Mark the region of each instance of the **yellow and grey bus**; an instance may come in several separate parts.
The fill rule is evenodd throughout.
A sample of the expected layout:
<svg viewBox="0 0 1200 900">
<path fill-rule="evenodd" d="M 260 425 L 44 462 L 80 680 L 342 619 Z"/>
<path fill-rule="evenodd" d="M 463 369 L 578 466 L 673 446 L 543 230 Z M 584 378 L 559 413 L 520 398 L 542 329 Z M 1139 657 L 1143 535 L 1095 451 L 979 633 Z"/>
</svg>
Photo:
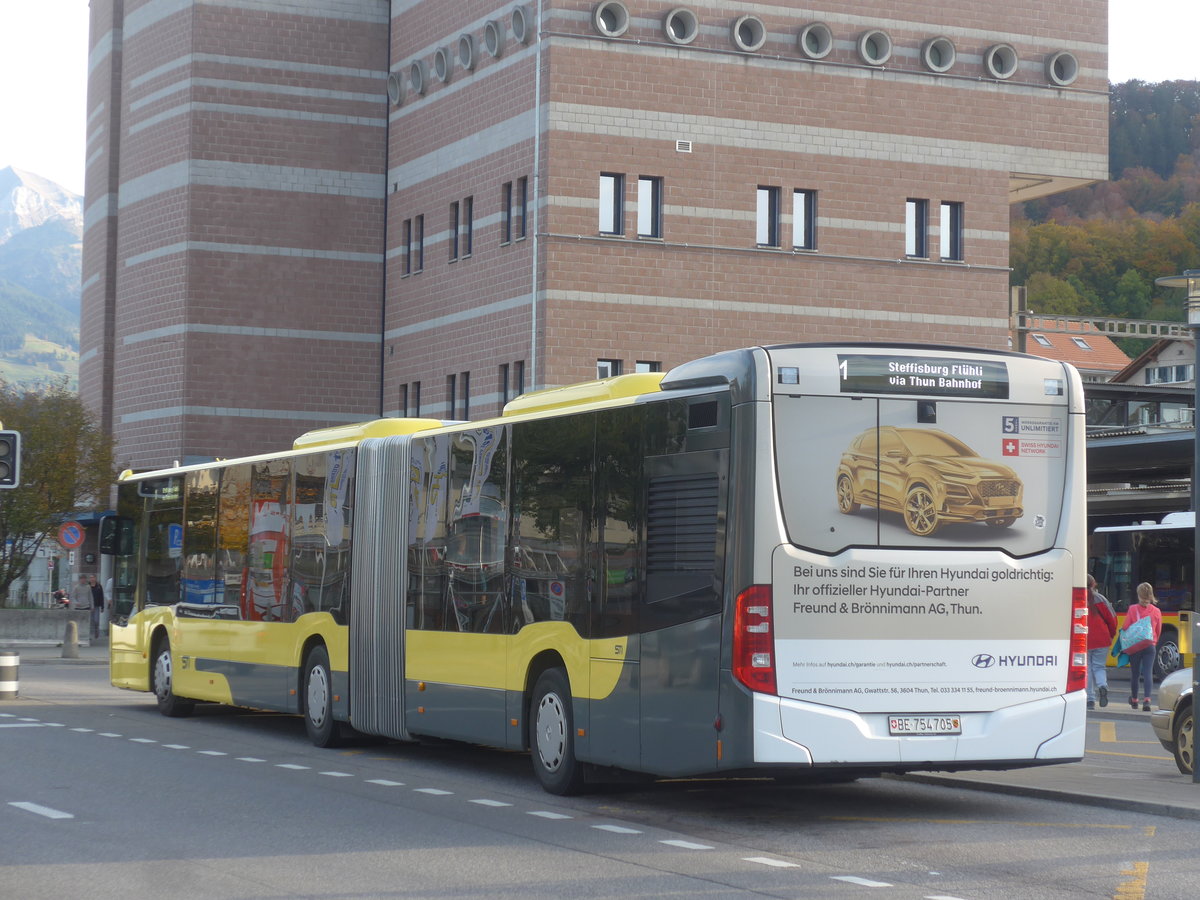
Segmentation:
<svg viewBox="0 0 1200 900">
<path fill-rule="evenodd" d="M 521 395 L 494 418 L 473 422 L 389 419 L 307 433 L 287 452 L 121 476 L 117 514 L 102 526 L 102 550 L 114 555 L 115 606 L 111 631 L 111 681 L 117 687 L 154 692 L 164 715 L 185 715 L 198 700 L 299 714 L 316 745 L 333 746 L 349 730 L 403 740 L 437 737 L 529 752 L 544 788 L 560 794 L 631 773 L 664 777 L 743 775 L 828 779 L 917 770 L 1000 769 L 1082 758 L 1086 636 L 1083 405 L 1080 378 L 1069 365 L 1022 355 L 951 347 L 874 344 L 794 344 L 727 351 L 655 374 L 635 374 Z"/>
</svg>

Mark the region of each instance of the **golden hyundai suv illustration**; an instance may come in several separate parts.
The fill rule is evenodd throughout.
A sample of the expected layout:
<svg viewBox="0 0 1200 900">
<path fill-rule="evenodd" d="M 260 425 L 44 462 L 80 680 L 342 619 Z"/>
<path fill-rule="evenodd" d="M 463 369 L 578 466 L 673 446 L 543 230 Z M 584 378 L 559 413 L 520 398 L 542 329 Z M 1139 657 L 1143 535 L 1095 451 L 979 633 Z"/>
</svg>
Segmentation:
<svg viewBox="0 0 1200 900">
<path fill-rule="evenodd" d="M 959 439 L 937 429 L 884 426 L 865 431 L 856 437 L 842 455 L 837 474 L 836 486 L 839 509 L 846 515 L 857 511 L 861 504 L 901 513 L 909 532 L 919 536 L 931 536 L 946 522 L 984 522 L 996 528 L 1010 527 L 1022 514 L 1023 484 L 1010 466 L 984 459 Z"/>
</svg>

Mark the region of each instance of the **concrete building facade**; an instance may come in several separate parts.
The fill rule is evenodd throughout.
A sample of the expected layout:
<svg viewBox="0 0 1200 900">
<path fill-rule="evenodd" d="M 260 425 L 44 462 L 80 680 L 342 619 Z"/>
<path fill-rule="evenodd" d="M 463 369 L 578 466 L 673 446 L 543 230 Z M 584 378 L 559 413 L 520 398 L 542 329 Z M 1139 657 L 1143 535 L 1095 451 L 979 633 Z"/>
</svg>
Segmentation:
<svg viewBox="0 0 1200 900">
<path fill-rule="evenodd" d="M 789 2 L 731 2 L 412 0 L 93 0 L 81 392 L 116 435 L 122 461 L 139 466 L 282 447 L 303 430 L 384 414 L 463 418 L 493 413 L 516 392 L 640 369 L 663 369 L 706 353 L 759 343 L 844 339 L 927 341 L 1004 348 L 1008 338 L 1008 222 L 1011 203 L 1107 177 L 1107 4 L 1101 0 L 1045 4 L 834 2 L 802 9 Z"/>
</svg>

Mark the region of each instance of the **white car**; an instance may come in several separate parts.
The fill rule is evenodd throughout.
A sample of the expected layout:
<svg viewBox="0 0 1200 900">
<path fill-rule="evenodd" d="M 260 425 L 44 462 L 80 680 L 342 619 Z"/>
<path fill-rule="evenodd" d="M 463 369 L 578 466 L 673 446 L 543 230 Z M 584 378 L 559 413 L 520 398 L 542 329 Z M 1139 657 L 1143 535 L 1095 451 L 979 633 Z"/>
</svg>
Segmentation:
<svg viewBox="0 0 1200 900">
<path fill-rule="evenodd" d="M 1157 697 L 1158 709 L 1152 712 L 1151 724 L 1163 747 L 1172 752 L 1182 774 L 1193 775 L 1195 749 L 1193 703 L 1193 673 L 1191 667 L 1175 671 L 1166 676 L 1159 686 Z"/>
</svg>

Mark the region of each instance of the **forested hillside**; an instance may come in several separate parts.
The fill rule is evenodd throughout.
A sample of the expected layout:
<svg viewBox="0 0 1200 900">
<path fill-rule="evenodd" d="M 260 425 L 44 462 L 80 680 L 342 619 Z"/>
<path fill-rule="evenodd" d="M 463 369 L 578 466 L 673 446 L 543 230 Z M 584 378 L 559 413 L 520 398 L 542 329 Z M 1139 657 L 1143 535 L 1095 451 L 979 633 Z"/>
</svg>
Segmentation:
<svg viewBox="0 0 1200 900">
<path fill-rule="evenodd" d="M 1039 312 L 1182 320 L 1181 296 L 1154 286 L 1154 279 L 1200 266 L 1200 81 L 1179 81 L 1151 84 L 1133 81 L 1114 86 L 1110 111 L 1110 181 L 1014 207 L 1010 254 L 1013 284 L 1027 286 L 1030 308 Z"/>
</svg>

